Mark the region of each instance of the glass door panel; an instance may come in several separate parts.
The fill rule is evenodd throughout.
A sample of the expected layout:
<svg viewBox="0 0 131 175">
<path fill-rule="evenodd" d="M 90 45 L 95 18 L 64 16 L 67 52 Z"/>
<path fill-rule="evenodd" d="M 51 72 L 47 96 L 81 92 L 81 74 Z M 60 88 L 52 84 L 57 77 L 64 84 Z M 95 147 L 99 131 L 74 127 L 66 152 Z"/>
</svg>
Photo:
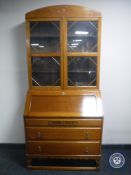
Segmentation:
<svg viewBox="0 0 131 175">
<path fill-rule="evenodd" d="M 97 62 L 97 58 L 95 57 L 83 57 L 77 56 L 79 57 L 68 57 L 68 86 L 96 86 L 96 72 Z"/>
<path fill-rule="evenodd" d="M 35 86 L 60 86 L 61 81 L 60 80 L 60 57 L 32 57 L 32 85 Z"/>
<path fill-rule="evenodd" d="M 40 21 L 42 22 L 36 21 L 32 21 L 34 22 L 30 22 L 30 38 L 31 52 L 34 53 L 39 53 L 56 52 L 60 52 L 60 22 L 56 21 Z"/>
<path fill-rule="evenodd" d="M 67 36 L 68 44 L 68 52 L 97 52 L 97 45 L 98 29 L 98 25 L 97 21 L 69 21 L 67 24 Z"/>
</svg>

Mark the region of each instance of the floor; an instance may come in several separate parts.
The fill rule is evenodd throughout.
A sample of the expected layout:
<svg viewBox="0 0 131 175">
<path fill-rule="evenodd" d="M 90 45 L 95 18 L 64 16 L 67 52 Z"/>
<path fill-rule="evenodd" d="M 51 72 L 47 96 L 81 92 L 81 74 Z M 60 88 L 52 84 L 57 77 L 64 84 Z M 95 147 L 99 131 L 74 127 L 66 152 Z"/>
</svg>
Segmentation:
<svg viewBox="0 0 131 175">
<path fill-rule="evenodd" d="M 24 145 L 6 145 L 2 144 L 1 146 L 0 144 L 0 175 L 45 175 L 131 175 L 131 146 L 121 146 L 123 145 L 115 146 L 108 146 L 110 145 L 103 146 L 102 152 L 101 166 L 99 171 L 56 171 L 50 170 L 52 171 L 46 170 L 30 170 L 26 169 L 24 152 L 25 153 Z M 118 152 L 123 154 L 125 158 L 125 165 L 121 168 L 112 168 L 109 163 L 109 159 L 110 155 L 114 153 L 118 153 Z"/>
</svg>

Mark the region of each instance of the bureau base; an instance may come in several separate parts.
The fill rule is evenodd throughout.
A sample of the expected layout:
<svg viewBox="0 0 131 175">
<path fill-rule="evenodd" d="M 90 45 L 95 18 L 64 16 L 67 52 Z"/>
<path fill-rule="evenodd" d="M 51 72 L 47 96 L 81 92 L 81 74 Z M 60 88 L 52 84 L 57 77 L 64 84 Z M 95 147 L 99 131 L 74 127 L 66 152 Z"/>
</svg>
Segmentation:
<svg viewBox="0 0 131 175">
<path fill-rule="evenodd" d="M 34 94 L 33 95 L 31 91 L 27 96 L 26 106 L 24 116 L 25 124 L 26 146 L 27 167 L 31 169 L 40 169 L 75 170 L 98 170 L 101 154 L 101 144 L 103 120 L 103 114 L 101 110 L 101 103 L 100 96 L 99 92 L 93 92 L 94 95 L 92 95 L 88 92 L 85 94 L 75 94 L 77 95 L 67 94 L 70 92 L 64 92 L 64 95 L 60 94 Z"/>
<path fill-rule="evenodd" d="M 27 166 L 29 169 L 44 170 L 44 169 L 47 170 L 51 169 L 54 170 L 99 170 L 99 166 L 100 158 L 95 159 L 87 158 L 82 159 L 74 158 L 28 158 L 27 161 Z"/>
</svg>

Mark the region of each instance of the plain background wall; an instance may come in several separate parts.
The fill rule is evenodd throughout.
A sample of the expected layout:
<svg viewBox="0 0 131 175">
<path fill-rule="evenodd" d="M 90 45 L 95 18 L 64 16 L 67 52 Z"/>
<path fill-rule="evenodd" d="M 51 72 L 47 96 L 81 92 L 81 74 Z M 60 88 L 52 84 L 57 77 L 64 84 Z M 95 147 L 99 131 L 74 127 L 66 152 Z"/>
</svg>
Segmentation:
<svg viewBox="0 0 131 175">
<path fill-rule="evenodd" d="M 7 1 L 3 0 L 0 0 L 0 143 L 25 143 L 24 135 L 23 114 L 25 101 L 25 97 L 28 87 L 27 72 L 26 51 L 25 13 L 31 10 L 51 5 L 70 4 L 87 6 L 88 7 L 101 12 L 103 17 L 102 24 L 101 69 L 101 76 L 100 87 L 101 89 L 105 116 L 104 121 L 103 144 L 127 144 L 131 143 L 131 1 L 129 0 L 71 0 L 73 1 L 67 0 L 62 1 L 60 0 L 20 0 L 22 1 L 14 0 Z"/>
</svg>

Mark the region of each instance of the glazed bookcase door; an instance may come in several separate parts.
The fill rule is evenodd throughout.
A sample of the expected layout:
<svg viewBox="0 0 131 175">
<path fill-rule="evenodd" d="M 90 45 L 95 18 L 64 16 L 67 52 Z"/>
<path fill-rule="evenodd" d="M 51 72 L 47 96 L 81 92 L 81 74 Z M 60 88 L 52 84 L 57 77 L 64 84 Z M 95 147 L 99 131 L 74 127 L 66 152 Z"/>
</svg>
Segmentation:
<svg viewBox="0 0 131 175">
<path fill-rule="evenodd" d="M 27 21 L 28 31 L 27 39 L 28 39 L 27 45 L 28 53 L 29 73 L 29 77 L 30 87 L 37 88 L 45 88 L 50 89 L 55 88 L 59 89 L 78 88 L 90 88 L 99 89 L 99 66 L 100 62 L 99 58 L 100 50 L 100 19 L 84 18 L 46 18 L 46 19 Z"/>
<path fill-rule="evenodd" d="M 59 21 L 47 20 L 45 21 L 30 21 L 29 24 L 29 29 L 30 37 L 29 35 L 30 42 L 30 46 L 31 62 L 30 60 L 31 68 L 31 85 L 34 87 L 44 87 L 49 88 L 56 87 L 60 87 L 62 83 L 61 78 L 61 51 L 61 26 L 61 22 Z"/>
<path fill-rule="evenodd" d="M 98 50 L 99 50 L 98 45 L 98 21 L 87 19 L 89 20 L 71 20 L 67 20 L 67 69 L 67 87 L 70 88 L 75 87 L 80 87 L 80 88 L 84 87 L 88 87 L 95 88 L 97 85 L 97 80 Z"/>
</svg>

